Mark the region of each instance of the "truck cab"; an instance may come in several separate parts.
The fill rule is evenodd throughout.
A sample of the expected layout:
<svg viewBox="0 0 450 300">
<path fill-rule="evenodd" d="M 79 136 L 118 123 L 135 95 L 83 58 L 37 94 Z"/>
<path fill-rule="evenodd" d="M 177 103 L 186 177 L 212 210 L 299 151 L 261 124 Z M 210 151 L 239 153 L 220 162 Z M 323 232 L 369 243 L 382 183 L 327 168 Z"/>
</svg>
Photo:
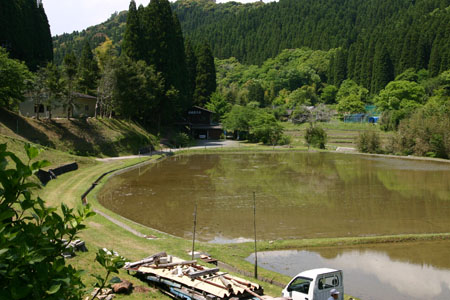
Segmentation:
<svg viewBox="0 0 450 300">
<path fill-rule="evenodd" d="M 343 274 L 342 271 L 326 268 L 319 268 L 306 271 L 300 273 L 295 276 L 282 291 L 283 297 L 290 298 L 293 300 L 328 300 L 330 296 L 330 291 L 335 288 L 339 293 L 339 300 L 344 300 Z"/>
</svg>

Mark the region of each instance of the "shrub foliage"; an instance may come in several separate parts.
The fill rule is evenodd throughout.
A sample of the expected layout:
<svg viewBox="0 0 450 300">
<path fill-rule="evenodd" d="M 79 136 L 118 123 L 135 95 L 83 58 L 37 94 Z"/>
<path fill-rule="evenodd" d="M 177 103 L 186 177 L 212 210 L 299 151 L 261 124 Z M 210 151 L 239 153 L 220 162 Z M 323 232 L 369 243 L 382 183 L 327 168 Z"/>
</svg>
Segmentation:
<svg viewBox="0 0 450 300">
<path fill-rule="evenodd" d="M 308 145 L 308 147 L 311 146 L 322 149 L 325 149 L 325 145 L 327 141 L 327 135 L 324 129 L 323 128 L 312 125 L 306 129 L 305 138 L 305 140 Z"/>
<path fill-rule="evenodd" d="M 25 147 L 28 158 L 28 163 L 24 163 L 15 155 L 7 150 L 6 144 L 0 144 L 0 272 L 0 299 L 80 299 L 84 285 L 81 280 L 81 272 L 65 262 L 62 253 L 71 250 L 66 248 L 66 243 L 71 241 L 76 237 L 77 233 L 85 227 L 81 222 L 86 218 L 94 214 L 87 206 L 75 213 L 64 204 L 61 205 L 61 211 L 59 214 L 56 208 L 46 206 L 42 199 L 33 197 L 32 190 L 40 187 L 38 184 L 32 182 L 30 178 L 35 172 L 49 164 L 45 161 L 30 162 L 39 154 L 39 150 L 28 145 Z M 16 166 L 12 168 L 8 168 L 11 162 Z"/>
<path fill-rule="evenodd" d="M 364 131 L 358 136 L 356 141 L 358 150 L 363 153 L 380 153 L 382 152 L 380 139 L 379 134 L 373 131 Z"/>
</svg>

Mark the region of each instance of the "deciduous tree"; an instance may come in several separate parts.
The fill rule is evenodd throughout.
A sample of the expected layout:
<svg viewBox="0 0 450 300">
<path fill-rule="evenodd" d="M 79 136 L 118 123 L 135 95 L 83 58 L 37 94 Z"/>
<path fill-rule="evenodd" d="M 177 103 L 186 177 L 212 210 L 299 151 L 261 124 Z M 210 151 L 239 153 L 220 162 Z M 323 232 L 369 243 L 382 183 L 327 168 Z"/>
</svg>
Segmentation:
<svg viewBox="0 0 450 300">
<path fill-rule="evenodd" d="M 64 59 L 64 63 L 63 67 L 66 81 L 66 97 L 64 98 L 63 105 L 67 111 L 67 119 L 69 119 L 72 115 L 74 107 L 73 95 L 74 89 L 75 80 L 77 73 L 77 60 L 73 52 L 71 52 L 66 55 Z"/>
<path fill-rule="evenodd" d="M 18 103 L 23 100 L 24 93 L 26 89 L 26 81 L 32 77 L 32 75 L 29 71 L 25 64 L 14 59 L 10 59 L 8 54 L 4 48 L 0 47 L 0 106 L 9 109 L 13 109 L 17 107 Z"/>
</svg>

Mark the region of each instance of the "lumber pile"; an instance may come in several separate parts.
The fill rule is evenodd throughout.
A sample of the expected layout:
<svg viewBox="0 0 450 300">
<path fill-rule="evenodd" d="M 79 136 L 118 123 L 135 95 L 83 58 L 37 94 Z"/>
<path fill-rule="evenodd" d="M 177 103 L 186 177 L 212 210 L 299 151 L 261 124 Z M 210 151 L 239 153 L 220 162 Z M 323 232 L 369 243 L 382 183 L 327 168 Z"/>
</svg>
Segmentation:
<svg viewBox="0 0 450 300">
<path fill-rule="evenodd" d="M 225 272 L 221 272 L 219 268 L 208 268 L 197 264 L 196 260 L 183 260 L 173 256 L 167 255 L 164 251 L 135 262 L 128 263 L 125 267 L 128 271 L 136 272 L 136 275 L 149 282 L 166 294 L 174 298 L 193 300 L 212 300 L 227 299 L 232 300 L 255 299 L 271 299 L 271 297 L 263 296 L 263 289 L 260 285 L 235 276 L 230 275 Z"/>
</svg>

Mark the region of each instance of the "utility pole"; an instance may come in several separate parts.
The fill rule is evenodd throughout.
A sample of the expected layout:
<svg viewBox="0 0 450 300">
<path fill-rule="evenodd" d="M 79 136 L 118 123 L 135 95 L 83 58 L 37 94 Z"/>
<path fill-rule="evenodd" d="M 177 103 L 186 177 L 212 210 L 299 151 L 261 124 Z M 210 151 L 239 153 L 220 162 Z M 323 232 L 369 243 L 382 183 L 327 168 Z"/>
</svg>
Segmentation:
<svg viewBox="0 0 450 300">
<path fill-rule="evenodd" d="M 257 263 L 258 265 L 257 258 L 257 245 L 256 228 L 256 201 L 255 192 L 253 192 L 254 208 L 254 236 L 255 254 L 255 266 L 254 275 L 255 279 L 258 279 L 257 268 Z"/>
<path fill-rule="evenodd" d="M 196 225 L 197 209 L 197 203 L 195 203 L 194 214 L 194 224 L 193 235 L 192 250 L 191 255 L 192 253 L 192 258 L 190 259 L 194 260 L 195 241 L 196 229 Z"/>
</svg>

